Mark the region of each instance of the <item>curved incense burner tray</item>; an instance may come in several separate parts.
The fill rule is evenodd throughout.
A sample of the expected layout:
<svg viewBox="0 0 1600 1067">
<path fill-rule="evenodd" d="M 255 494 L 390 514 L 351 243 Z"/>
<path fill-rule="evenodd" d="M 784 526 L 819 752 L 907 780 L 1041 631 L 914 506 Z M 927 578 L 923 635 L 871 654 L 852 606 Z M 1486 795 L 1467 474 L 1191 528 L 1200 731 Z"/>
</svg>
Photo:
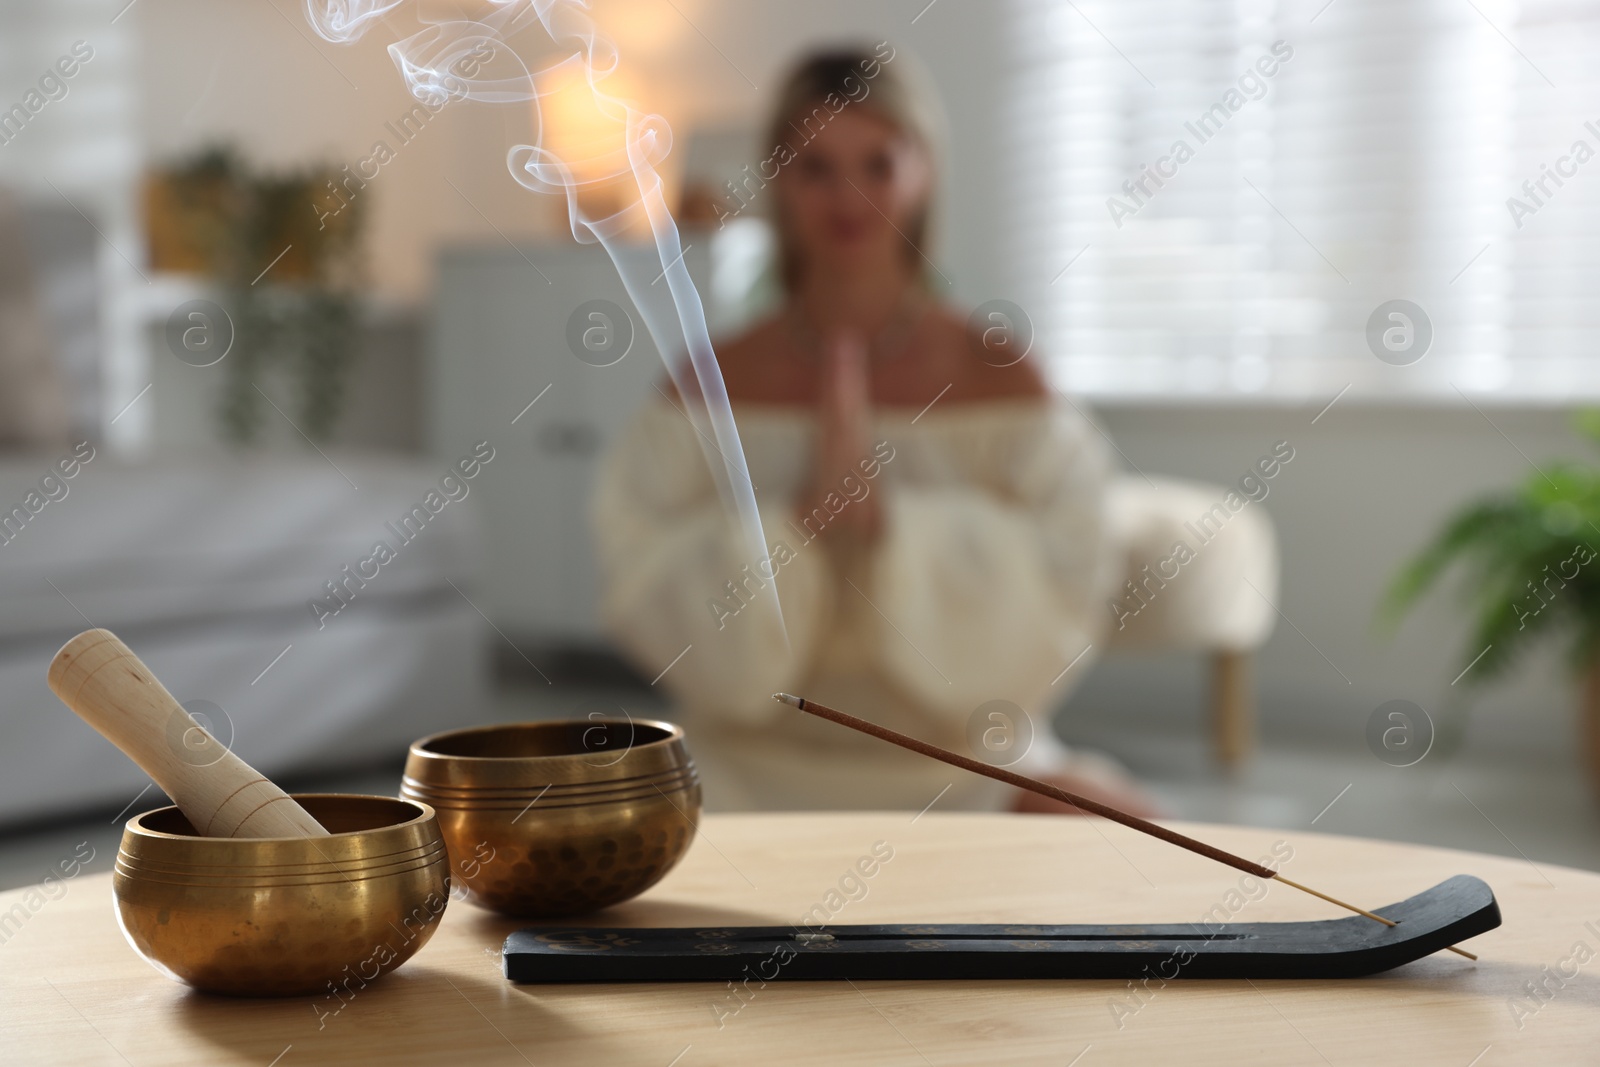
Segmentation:
<svg viewBox="0 0 1600 1067">
<path fill-rule="evenodd" d="M 1500 926 L 1501 916 L 1491 888 L 1476 877 L 1458 875 L 1402 902 L 1375 911 L 1397 924 L 1391 927 L 1357 916 L 1320 921 L 1276 923 L 1121 925 L 901 925 L 824 927 L 636 928 L 531 927 L 509 935 L 502 950 L 506 977 L 520 983 L 725 981 L 751 976 L 763 980 L 1052 979 L 1222 979 L 1353 978 L 1389 970 Z"/>
</svg>

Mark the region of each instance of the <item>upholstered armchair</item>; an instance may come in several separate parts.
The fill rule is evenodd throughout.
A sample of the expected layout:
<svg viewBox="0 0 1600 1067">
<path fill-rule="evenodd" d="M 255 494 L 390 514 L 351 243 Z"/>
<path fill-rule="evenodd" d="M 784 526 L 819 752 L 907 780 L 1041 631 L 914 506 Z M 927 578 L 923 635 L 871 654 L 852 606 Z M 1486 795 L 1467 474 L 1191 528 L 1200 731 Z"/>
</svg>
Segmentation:
<svg viewBox="0 0 1600 1067">
<path fill-rule="evenodd" d="M 1275 531 L 1263 503 L 1247 502 L 1234 512 L 1225 503 L 1229 487 L 1135 476 L 1115 479 L 1109 493 L 1110 528 L 1125 560 L 1125 574 L 1114 596 L 1109 646 L 1113 649 L 1166 649 L 1202 652 L 1210 657 L 1210 714 L 1214 753 L 1223 767 L 1236 768 L 1250 756 L 1256 738 L 1251 656 L 1272 633 L 1277 617 L 1279 564 Z"/>
</svg>

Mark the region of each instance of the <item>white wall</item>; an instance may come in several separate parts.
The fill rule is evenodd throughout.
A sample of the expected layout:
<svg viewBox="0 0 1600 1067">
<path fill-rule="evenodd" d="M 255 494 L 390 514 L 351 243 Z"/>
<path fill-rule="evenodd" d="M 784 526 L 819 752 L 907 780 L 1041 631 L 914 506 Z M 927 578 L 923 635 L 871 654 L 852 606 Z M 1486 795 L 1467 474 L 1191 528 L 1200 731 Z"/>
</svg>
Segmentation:
<svg viewBox="0 0 1600 1067">
<path fill-rule="evenodd" d="M 307 25 L 299 5 L 285 0 L 237 0 L 224 4 L 195 0 L 143 0 L 127 17 L 137 20 L 142 64 L 142 134 L 146 158 L 156 164 L 189 154 L 204 144 L 231 140 L 257 165 L 284 168 L 325 160 L 353 163 L 371 153 L 374 142 L 383 139 L 397 150 L 397 156 L 360 195 L 369 197 L 369 261 L 374 285 L 388 293 L 417 298 L 425 292 L 430 250 L 443 235 L 487 229 L 442 179 L 461 132 L 463 115 L 448 109 L 429 122 L 413 142 L 402 147 L 384 127 L 413 106 L 390 60 L 380 45 L 339 48 L 320 41 Z M 514 220 L 502 216 L 500 225 L 516 228 Z"/>
<path fill-rule="evenodd" d="M 143 258 L 133 188 L 140 161 L 140 141 L 131 131 L 138 60 L 127 20 L 117 17 L 123 6 L 118 0 L 55 0 L 49 4 L 0 0 L 0 112 L 22 104 L 36 110 L 18 133 L 14 119 L 0 151 L 0 184 L 52 210 L 66 209 L 96 220 L 96 271 L 104 298 L 99 309 L 105 337 L 99 353 L 99 392 L 113 413 L 145 385 L 143 352 L 135 340 L 139 309 L 136 292 L 145 282 L 139 271 Z M 141 434 L 145 412 L 136 409 L 115 425 L 102 420 L 99 432 L 114 446 Z M 41 103 L 41 81 L 59 74 L 59 64 L 76 47 L 84 61 L 66 64 L 74 75 L 45 89 L 58 97 Z"/>
<path fill-rule="evenodd" d="M 982 300 L 995 255 L 987 176 L 998 155 L 994 115 L 998 44 L 987 4 L 938 2 L 912 26 L 926 0 L 824 0 L 804 5 L 704 0 L 595 0 L 595 17 L 617 42 L 644 105 L 665 114 L 680 140 L 695 124 L 759 123 L 782 67 L 809 44 L 824 41 L 887 39 L 922 56 L 945 97 L 953 132 L 948 191 L 964 209 L 948 228 L 945 261 L 958 293 Z M 141 134 L 147 158 L 161 160 L 188 153 L 207 140 L 232 139 L 261 163 L 284 166 L 329 158 L 351 162 L 370 153 L 375 139 L 393 140 L 383 127 L 412 106 L 384 46 L 396 35 L 381 25 L 353 46 L 333 46 L 315 37 L 292 0 L 141 0 L 126 17 L 137 22 L 140 50 Z M 516 186 L 504 169 L 505 150 L 529 137 L 526 114 L 514 107 L 467 104 L 442 112 L 370 185 L 372 280 L 386 293 L 418 299 L 428 292 L 433 250 L 442 241 L 463 237 L 536 236 L 554 231 L 561 207 Z M 436 16 L 455 10 L 447 4 L 429 3 Z M 516 43 L 531 50 L 539 43 L 529 34 Z M 445 180 L 453 181 L 478 209 L 468 205 Z"/>
</svg>

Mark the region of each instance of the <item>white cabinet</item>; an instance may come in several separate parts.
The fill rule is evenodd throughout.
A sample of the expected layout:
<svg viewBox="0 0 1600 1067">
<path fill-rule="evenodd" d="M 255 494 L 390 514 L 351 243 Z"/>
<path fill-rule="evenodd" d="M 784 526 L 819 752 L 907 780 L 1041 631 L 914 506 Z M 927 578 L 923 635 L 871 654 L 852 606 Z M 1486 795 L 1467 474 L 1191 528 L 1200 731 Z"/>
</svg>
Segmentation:
<svg viewBox="0 0 1600 1067">
<path fill-rule="evenodd" d="M 467 591 L 479 608 L 511 637 L 565 645 L 595 644 L 602 640 L 588 517 L 589 498 L 601 452 L 665 377 L 664 366 L 609 257 L 601 247 L 567 242 L 510 247 L 505 244 L 450 248 L 441 253 L 428 385 L 429 442 L 442 470 L 486 439 L 496 448 L 495 459 L 471 485 L 483 518 L 484 537 L 476 587 Z M 628 325 L 590 316 L 584 305 L 603 300 L 622 309 L 632 322 L 633 342 L 625 357 L 606 367 L 579 358 L 568 343 L 569 319 L 583 313 L 578 330 L 603 345 L 606 331 Z M 687 234 L 685 262 L 699 290 L 706 294 L 712 241 Z M 654 265 L 647 278 L 661 269 L 653 247 L 642 245 L 625 251 Z"/>
</svg>

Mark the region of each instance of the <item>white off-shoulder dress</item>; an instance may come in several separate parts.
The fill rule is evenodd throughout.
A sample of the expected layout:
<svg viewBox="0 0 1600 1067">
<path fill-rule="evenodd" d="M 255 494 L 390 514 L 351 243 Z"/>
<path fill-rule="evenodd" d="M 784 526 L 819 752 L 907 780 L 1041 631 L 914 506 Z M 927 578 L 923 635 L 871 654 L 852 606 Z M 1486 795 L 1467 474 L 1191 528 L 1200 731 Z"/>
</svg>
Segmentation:
<svg viewBox="0 0 1600 1067">
<path fill-rule="evenodd" d="M 735 415 L 772 558 L 783 624 L 761 599 L 737 529 L 723 507 L 693 427 L 678 409 L 660 400 L 643 408 L 605 459 L 592 506 L 606 625 L 643 673 L 671 692 L 704 781 L 708 809 L 922 808 L 939 796 L 939 808 L 996 809 L 1011 799 L 1008 787 L 779 705 L 770 694 L 791 691 L 962 753 L 973 753 L 971 720 L 990 701 L 1020 706 L 1033 723 L 1033 746 L 1015 769 L 1037 773 L 1065 760 L 1048 719 L 1093 657 L 1081 656 L 1104 626 L 1109 556 L 1104 526 L 1105 448 L 1095 428 L 1072 408 L 1030 399 L 940 404 L 922 413 L 878 410 L 871 428 L 875 451 L 848 492 L 879 494 L 885 519 L 882 536 L 868 548 L 850 550 L 848 539 L 814 535 L 826 512 L 803 525 L 794 498 L 811 471 L 816 423 L 809 409 L 736 403 Z"/>
</svg>

